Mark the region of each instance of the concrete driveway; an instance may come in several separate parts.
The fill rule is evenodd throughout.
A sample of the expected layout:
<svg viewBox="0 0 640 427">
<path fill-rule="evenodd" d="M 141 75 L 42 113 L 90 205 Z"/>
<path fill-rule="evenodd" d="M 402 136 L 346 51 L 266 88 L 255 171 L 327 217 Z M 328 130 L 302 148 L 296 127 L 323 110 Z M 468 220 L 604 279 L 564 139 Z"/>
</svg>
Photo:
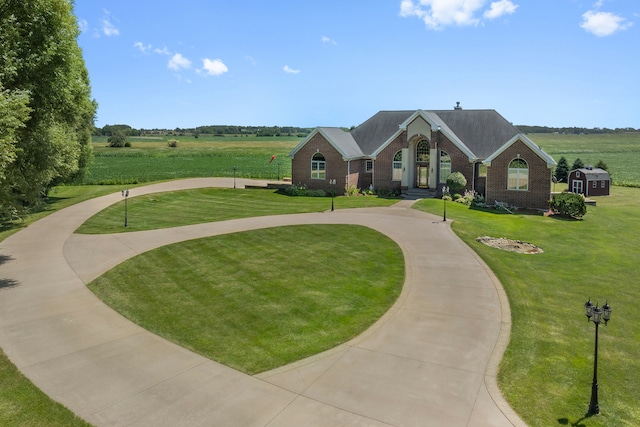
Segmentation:
<svg viewBox="0 0 640 427">
<path fill-rule="evenodd" d="M 0 344 L 13 363 L 44 392 L 90 422 L 98 426 L 516 426 L 524 425 L 497 391 L 495 374 L 510 332 L 509 306 L 500 284 L 484 263 L 452 233 L 448 224 L 437 217 L 413 210 L 408 200 L 391 207 L 243 219 L 151 231 L 92 236 L 72 234 L 89 216 L 122 199 L 118 193 L 77 204 L 55 213 L 0 242 Z M 195 238 L 282 225 L 317 224 L 361 224 L 386 234 L 401 246 L 406 260 L 406 280 L 402 294 L 390 311 L 366 332 L 350 342 L 314 357 L 256 376 L 245 375 L 179 347 L 131 323 L 97 299 L 85 284 L 124 260 L 155 247 Z M 212 178 L 174 181 L 131 190 L 131 197 L 147 193 L 198 187 L 232 187 L 233 180 Z M 239 186 L 257 183 L 238 179 Z"/>
</svg>

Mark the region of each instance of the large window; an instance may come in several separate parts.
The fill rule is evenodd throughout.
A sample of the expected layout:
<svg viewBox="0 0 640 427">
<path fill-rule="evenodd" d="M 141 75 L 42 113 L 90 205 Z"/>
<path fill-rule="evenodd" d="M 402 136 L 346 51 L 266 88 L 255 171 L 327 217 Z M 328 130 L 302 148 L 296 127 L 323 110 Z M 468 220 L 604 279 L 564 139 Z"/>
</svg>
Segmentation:
<svg viewBox="0 0 640 427">
<path fill-rule="evenodd" d="M 451 173 L 451 159 L 449 155 L 444 151 L 440 151 L 440 167 L 439 182 L 445 182 Z"/>
<path fill-rule="evenodd" d="M 419 162 L 428 162 L 429 160 L 429 146 L 427 140 L 423 140 L 419 142 L 418 143 L 416 147 L 416 160 Z"/>
<path fill-rule="evenodd" d="M 395 153 L 393 160 L 393 169 L 392 180 L 395 181 L 401 181 L 402 179 L 402 151 L 399 151 Z"/>
<path fill-rule="evenodd" d="M 508 172 L 508 189 L 513 190 L 528 190 L 528 179 L 529 171 L 527 163 L 523 160 L 518 158 L 511 161 L 509 165 Z"/>
<path fill-rule="evenodd" d="M 320 153 L 315 153 L 312 158 L 311 165 L 311 179 L 326 179 L 326 163 L 324 155 Z"/>
</svg>

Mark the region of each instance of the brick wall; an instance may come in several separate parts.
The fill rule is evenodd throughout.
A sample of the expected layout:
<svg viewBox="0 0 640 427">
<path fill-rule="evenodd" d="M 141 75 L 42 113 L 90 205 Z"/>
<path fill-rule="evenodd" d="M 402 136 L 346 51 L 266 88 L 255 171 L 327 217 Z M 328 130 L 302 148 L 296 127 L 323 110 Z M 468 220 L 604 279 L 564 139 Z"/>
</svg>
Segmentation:
<svg viewBox="0 0 640 427">
<path fill-rule="evenodd" d="M 296 154 L 292 162 L 292 184 L 297 185 L 304 185 L 309 189 L 320 189 L 328 192 L 334 188 L 337 194 L 343 195 L 348 176 L 347 164 L 333 147 L 320 133 L 316 133 Z M 316 152 L 323 154 L 326 162 L 326 179 L 311 179 L 311 159 Z M 353 169 L 354 164 L 359 162 L 352 162 L 352 167 L 350 179 L 357 179 L 359 168 L 356 166 L 355 172 Z M 330 179 L 336 179 L 335 187 L 329 184 Z"/>
<path fill-rule="evenodd" d="M 442 134 L 439 134 L 432 138 L 434 148 L 437 144 L 437 149 L 440 151 L 444 151 L 451 157 L 451 172 L 459 172 L 463 174 L 467 180 L 466 189 L 470 191 L 473 187 L 474 172 L 474 164 L 469 162 L 468 156 L 461 151 L 458 147 Z M 438 179 L 439 177 L 440 157 L 431 160 L 437 162 L 432 165 L 438 167 Z M 446 183 L 446 177 L 442 177 L 445 179 L 440 184 Z M 438 151 L 438 156 L 441 154 Z"/>
<path fill-rule="evenodd" d="M 379 153 L 375 161 L 374 187 L 375 189 L 392 191 L 401 189 L 401 181 L 392 181 L 393 165 L 393 158 L 397 151 L 408 147 L 406 132 L 403 132 Z"/>
<path fill-rule="evenodd" d="M 519 140 L 493 160 L 491 166 L 487 168 L 486 191 L 486 202 L 491 205 L 495 201 L 505 202 L 518 207 L 525 208 L 548 209 L 548 202 L 551 196 L 551 171 L 547 166 L 546 162 L 534 153 L 530 148 Z M 508 166 L 511 161 L 519 156 L 528 163 L 529 171 L 529 177 L 528 190 L 507 190 L 507 184 Z"/>
</svg>

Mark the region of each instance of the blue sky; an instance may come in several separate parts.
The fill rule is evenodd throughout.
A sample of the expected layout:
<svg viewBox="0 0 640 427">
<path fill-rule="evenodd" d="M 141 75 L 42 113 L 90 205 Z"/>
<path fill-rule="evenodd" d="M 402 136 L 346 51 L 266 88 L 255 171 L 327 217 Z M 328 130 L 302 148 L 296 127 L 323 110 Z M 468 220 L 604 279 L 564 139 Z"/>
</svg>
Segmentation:
<svg viewBox="0 0 640 427">
<path fill-rule="evenodd" d="M 185 128 L 207 125 L 305 126 L 356 126 L 380 110 L 450 109 L 459 101 L 465 109 L 495 109 L 514 124 L 524 125 L 640 128 L 640 2 L 634 0 L 403 0 L 243 1 L 191 0 L 159 2 L 145 0 L 75 0 L 75 11 L 82 31 L 79 40 L 90 76 L 93 94 L 99 105 L 96 125 L 128 124 L 136 128 Z"/>
</svg>

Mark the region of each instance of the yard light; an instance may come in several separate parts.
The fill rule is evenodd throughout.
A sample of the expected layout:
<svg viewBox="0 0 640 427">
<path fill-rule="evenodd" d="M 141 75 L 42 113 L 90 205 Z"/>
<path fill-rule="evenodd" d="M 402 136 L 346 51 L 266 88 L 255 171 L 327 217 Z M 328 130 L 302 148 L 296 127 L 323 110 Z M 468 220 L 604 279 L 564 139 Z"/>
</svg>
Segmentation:
<svg viewBox="0 0 640 427">
<path fill-rule="evenodd" d="M 600 413 L 598 399 L 597 365 L 598 351 L 598 336 L 599 324 L 604 321 L 605 326 L 610 319 L 612 310 L 606 301 L 601 310 L 596 303 L 595 308 L 589 299 L 584 305 L 586 318 L 595 324 L 595 336 L 594 359 L 594 364 L 591 397 L 587 415 L 595 415 Z"/>
<path fill-rule="evenodd" d="M 331 192 L 332 200 L 331 211 L 334 211 L 334 205 L 335 189 L 336 179 L 330 179 L 329 182 L 332 187 Z"/>
<path fill-rule="evenodd" d="M 121 193 L 122 197 L 124 197 L 125 201 L 125 213 L 124 226 L 127 227 L 128 225 L 128 201 L 129 191 L 128 189 L 126 190 L 122 190 Z"/>
<path fill-rule="evenodd" d="M 233 170 L 234 176 L 233 174 L 234 179 L 234 183 L 233 188 L 236 189 L 236 178 L 237 166 L 233 166 Z"/>
<path fill-rule="evenodd" d="M 448 195 L 449 191 L 449 188 L 446 186 L 445 185 L 442 189 L 443 209 L 443 222 L 446 222 L 446 197 L 444 196 Z"/>
</svg>

